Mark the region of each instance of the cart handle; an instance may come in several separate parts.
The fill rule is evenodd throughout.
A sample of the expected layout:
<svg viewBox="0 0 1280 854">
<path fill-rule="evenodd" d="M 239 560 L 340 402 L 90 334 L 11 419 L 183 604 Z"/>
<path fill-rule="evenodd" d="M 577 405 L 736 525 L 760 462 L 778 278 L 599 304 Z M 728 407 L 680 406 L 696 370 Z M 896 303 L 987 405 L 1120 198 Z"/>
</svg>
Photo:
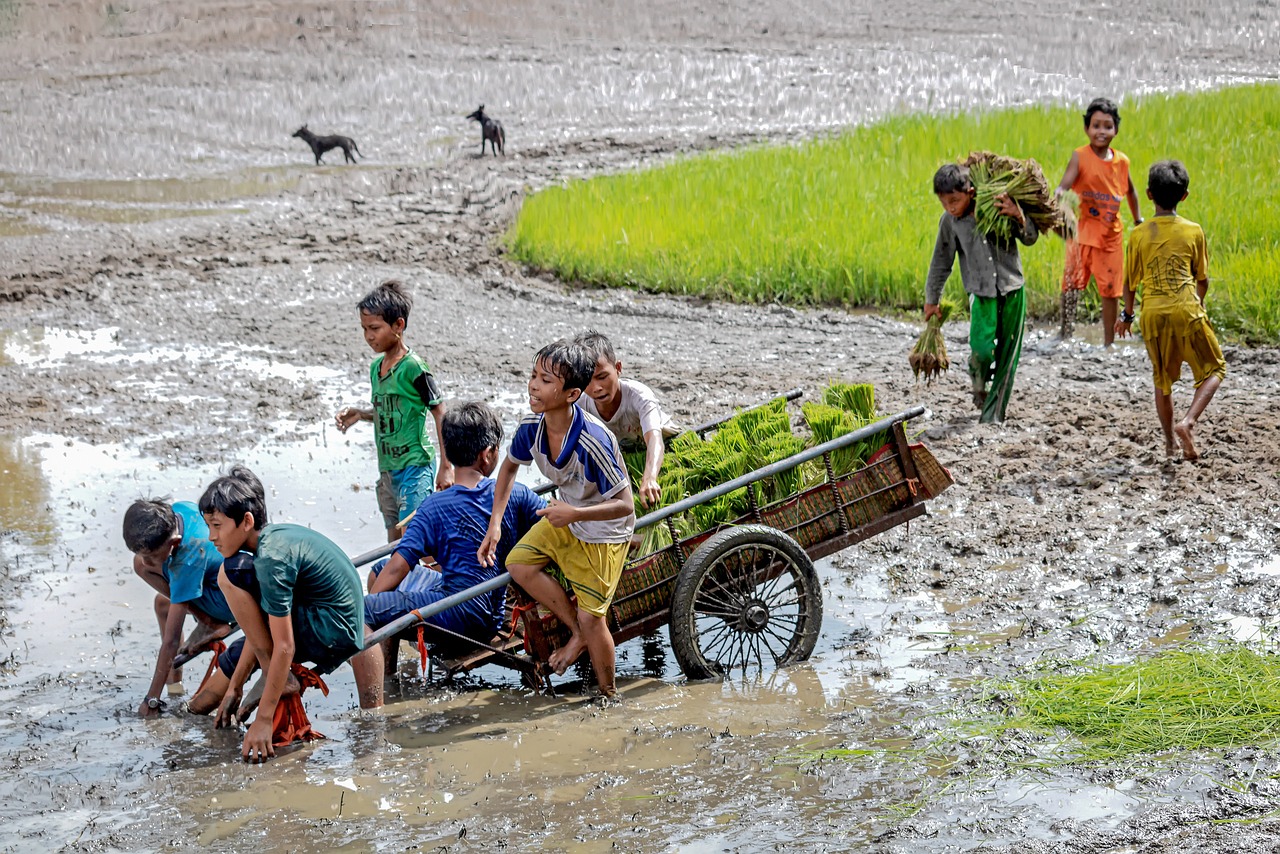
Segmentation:
<svg viewBox="0 0 1280 854">
<path fill-rule="evenodd" d="M 430 605 L 410 612 L 396 619 L 364 638 L 363 648 L 367 649 L 425 621 L 430 617 L 450 608 L 468 601 L 491 591 L 505 586 L 511 582 L 511 575 L 505 572 L 493 578 L 442 599 Z"/>
</svg>

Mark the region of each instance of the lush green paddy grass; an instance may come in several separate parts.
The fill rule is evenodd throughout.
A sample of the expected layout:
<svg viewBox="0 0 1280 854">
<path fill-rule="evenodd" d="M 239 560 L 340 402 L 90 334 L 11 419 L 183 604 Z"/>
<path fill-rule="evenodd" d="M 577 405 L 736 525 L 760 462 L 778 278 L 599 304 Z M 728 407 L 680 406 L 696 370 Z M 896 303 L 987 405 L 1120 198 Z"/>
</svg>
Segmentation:
<svg viewBox="0 0 1280 854">
<path fill-rule="evenodd" d="M 1039 161 L 1052 185 L 1060 179 L 1073 148 L 1086 143 L 1079 108 L 1040 107 L 958 116 L 904 115 L 837 136 L 793 146 L 764 147 L 695 157 L 650 170 L 573 182 L 535 194 L 527 200 L 508 240 L 518 259 L 575 281 L 683 293 L 703 293 L 736 300 L 910 308 L 923 305 L 923 282 L 942 210 L 930 188 L 937 166 L 980 148 Z M 1191 175 L 1191 192 L 1179 212 L 1203 225 L 1210 245 L 1210 313 L 1219 329 L 1240 340 L 1280 343 L 1280 193 L 1276 191 L 1280 159 L 1280 85 L 1262 84 L 1207 92 L 1129 99 L 1121 104 L 1122 125 L 1114 146 L 1130 156 L 1144 216 L 1154 213 L 1145 195 L 1146 170 L 1154 160 L 1182 159 Z M 1031 314 L 1048 318 L 1056 313 L 1063 261 L 1063 241 L 1045 234 L 1034 247 L 1022 248 Z M 948 295 L 960 300 L 958 272 L 948 284 Z"/>
</svg>

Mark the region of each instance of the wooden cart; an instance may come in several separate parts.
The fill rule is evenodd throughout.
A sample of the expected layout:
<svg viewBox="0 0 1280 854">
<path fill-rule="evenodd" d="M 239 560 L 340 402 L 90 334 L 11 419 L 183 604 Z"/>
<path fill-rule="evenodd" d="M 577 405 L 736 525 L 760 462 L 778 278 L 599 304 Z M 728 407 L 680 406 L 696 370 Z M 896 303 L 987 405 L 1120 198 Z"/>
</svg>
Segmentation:
<svg viewBox="0 0 1280 854">
<path fill-rule="evenodd" d="M 668 547 L 628 560 L 608 613 L 608 623 L 617 644 L 668 626 L 672 649 L 684 673 L 691 679 L 718 677 L 737 671 L 764 671 L 809 658 L 818 637 L 823 613 L 822 590 L 813 562 L 926 513 L 925 503 L 954 482 L 923 444 L 908 444 L 904 423 L 924 413 L 918 406 L 638 518 L 637 532 L 654 525 L 666 525 L 673 539 Z M 507 573 L 391 623 L 365 641 L 372 644 L 420 625 L 425 639 L 440 653 L 434 659 L 449 676 L 491 663 L 519 670 L 529 685 L 545 686 L 546 663 L 553 651 L 568 639 L 568 631 L 553 614 L 510 585 L 518 629 L 511 637 L 484 644 L 425 623 L 421 619 L 511 582 Z M 732 522 L 685 537 L 678 536 L 675 519 L 697 505 L 744 488 L 750 512 Z M 819 484 L 769 504 L 758 504 L 759 483 L 783 471 L 820 459 L 826 475 Z M 840 477 L 833 475 L 832 452 L 875 437 L 886 441 L 861 469 Z M 714 429 L 717 421 L 697 429 Z"/>
</svg>

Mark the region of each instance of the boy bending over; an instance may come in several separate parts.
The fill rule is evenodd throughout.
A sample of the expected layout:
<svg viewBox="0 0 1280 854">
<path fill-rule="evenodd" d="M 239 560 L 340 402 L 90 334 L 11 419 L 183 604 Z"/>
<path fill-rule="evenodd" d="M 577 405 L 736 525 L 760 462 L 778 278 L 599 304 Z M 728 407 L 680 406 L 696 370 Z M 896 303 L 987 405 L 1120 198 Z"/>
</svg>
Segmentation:
<svg viewBox="0 0 1280 854">
<path fill-rule="evenodd" d="M 635 522 L 633 498 L 617 439 L 600 420 L 574 405 L 591 380 L 596 361 L 587 347 L 561 339 L 537 352 L 528 385 L 530 414 L 518 426 L 498 475 L 493 510 L 477 557 L 483 565 L 494 565 L 502 535 L 502 521 L 519 466 L 536 462 L 542 474 L 559 487 L 559 496 L 537 513 L 541 518 L 507 555 L 507 567 L 514 580 L 533 598 L 551 610 L 572 633 L 568 642 L 552 654 L 549 664 L 556 674 L 563 674 L 584 651 L 589 653 L 600 692 L 608 698 L 616 694 L 614 643 L 607 624 L 607 611 L 621 574 Z M 577 598 L 576 609 L 559 583 L 545 569 L 553 561 L 571 585 Z"/>
<path fill-rule="evenodd" d="M 591 381 L 577 402 L 585 411 L 598 417 L 615 435 L 624 451 L 645 449 L 645 463 L 639 486 L 639 498 L 644 506 L 656 505 L 661 496 L 658 479 L 664 456 L 665 440 L 678 434 L 680 430 L 664 410 L 653 391 L 643 383 L 621 377 L 622 363 L 617 357 L 611 341 L 601 333 L 591 330 L 576 336 L 575 342 L 586 347 L 596 359 Z"/>
<path fill-rule="evenodd" d="M 209 531 L 196 505 L 190 502 L 169 503 L 165 500 L 140 499 L 127 508 L 123 522 L 123 538 L 128 549 L 134 553 L 134 572 L 157 591 L 154 606 L 160 629 L 161 641 L 150 686 L 137 711 L 143 717 L 156 714 L 164 707 L 162 692 L 168 682 L 171 693 L 180 694 L 182 690 L 180 673 L 172 669 L 173 658 L 180 652 L 197 652 L 230 633 L 233 615 L 218 585 L 218 574 L 223 558 L 208 538 Z M 197 620 L 197 628 L 184 646 L 182 637 L 185 619 L 188 612 Z M 189 706 L 198 713 L 212 711 L 193 698 Z"/>
<path fill-rule="evenodd" d="M 1140 329 L 1153 368 L 1155 406 L 1165 439 L 1166 455 L 1174 456 L 1176 438 L 1185 460 L 1196 460 L 1199 455 L 1193 439 L 1194 426 L 1226 376 L 1226 363 L 1204 307 L 1208 287 L 1206 238 L 1200 226 L 1177 215 L 1176 206 L 1188 196 L 1189 176 L 1181 161 L 1171 160 L 1154 163 L 1149 170 L 1147 195 L 1155 204 L 1155 216 L 1132 231 L 1127 252 L 1123 311 L 1114 329 L 1122 337 L 1129 335 L 1133 324 L 1136 286 L 1144 285 Z M 1179 378 L 1183 362 L 1191 366 L 1196 391 L 1187 413 L 1177 424 L 1173 424 L 1172 383 Z"/>
<path fill-rule="evenodd" d="M 373 581 L 372 591 L 364 600 L 366 636 L 404 615 L 484 582 L 505 571 L 505 559 L 517 540 L 532 528 L 545 504 L 530 488 L 518 483 L 511 487 L 502 523 L 495 565 L 483 565 L 478 557 L 495 503 L 495 481 L 490 478 L 499 461 L 503 430 L 496 412 L 485 403 L 470 402 L 449 410 L 442 424 L 444 451 L 454 468 L 454 486 L 428 496 L 409 523 L 394 553 Z M 500 588 L 428 618 L 427 623 L 488 643 L 502 627 L 505 591 Z M 382 676 L 391 657 L 381 645 L 373 645 L 357 656 L 366 675 L 376 676 L 373 683 L 359 688 L 371 707 L 382 705 Z M 441 571 L 418 565 L 424 556 L 433 556 Z M 413 573 L 414 584 L 401 583 Z M 398 639 L 386 642 L 398 648 Z"/>
<path fill-rule="evenodd" d="M 275 711 L 283 695 L 300 692 L 300 685 L 290 671 L 293 663 L 311 662 L 324 673 L 362 649 L 363 593 L 358 572 L 344 552 L 326 537 L 296 524 L 266 524 L 266 509 L 260 482 L 249 470 L 238 466 L 209 485 L 198 504 L 209 527 L 210 538 L 225 559 L 219 583 L 245 637 L 245 653 L 238 658 L 217 720 L 226 722 L 256 661 L 263 671 L 258 711 L 244 738 L 241 753 L 246 760 L 263 761 L 275 753 L 272 740 Z M 363 684 L 357 662 L 352 661 L 358 684 Z"/>
</svg>

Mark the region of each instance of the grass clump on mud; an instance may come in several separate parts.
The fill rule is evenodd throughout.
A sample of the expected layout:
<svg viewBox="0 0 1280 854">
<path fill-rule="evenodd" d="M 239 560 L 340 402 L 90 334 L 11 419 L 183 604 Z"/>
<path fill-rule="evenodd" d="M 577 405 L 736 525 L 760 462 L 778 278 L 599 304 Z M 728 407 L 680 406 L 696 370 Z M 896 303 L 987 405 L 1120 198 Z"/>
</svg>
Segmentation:
<svg viewBox="0 0 1280 854">
<path fill-rule="evenodd" d="M 1051 183 L 1060 178 L 1072 150 L 1085 142 L 1078 105 L 1063 107 L 1040 106 L 957 116 L 904 115 L 800 145 L 763 147 L 698 156 L 646 171 L 593 178 L 547 189 L 528 198 L 509 236 L 510 250 L 522 261 L 574 281 L 748 300 L 917 309 L 923 302 L 923 282 L 941 210 L 930 189 L 935 168 L 981 148 L 1041 162 Z M 1178 212 L 1204 226 L 1210 249 L 1210 311 L 1216 326 L 1233 337 L 1254 342 L 1280 342 L 1280 293 L 1272 286 L 1280 277 L 1280 197 L 1273 190 L 1274 152 L 1280 149 L 1280 84 L 1260 84 L 1213 91 L 1133 98 L 1122 103 L 1123 126 L 1115 145 L 1129 156 L 1145 217 L 1154 213 L 1145 195 L 1146 170 L 1154 160 L 1182 159 L 1191 175 L 1191 193 Z M 1061 240 L 1045 235 L 1035 246 L 1022 248 L 1030 314 L 1050 318 L 1057 310 L 1064 252 Z M 1232 116 L 1225 134 L 1221 116 Z M 947 287 L 959 289 L 958 273 Z"/>
</svg>

